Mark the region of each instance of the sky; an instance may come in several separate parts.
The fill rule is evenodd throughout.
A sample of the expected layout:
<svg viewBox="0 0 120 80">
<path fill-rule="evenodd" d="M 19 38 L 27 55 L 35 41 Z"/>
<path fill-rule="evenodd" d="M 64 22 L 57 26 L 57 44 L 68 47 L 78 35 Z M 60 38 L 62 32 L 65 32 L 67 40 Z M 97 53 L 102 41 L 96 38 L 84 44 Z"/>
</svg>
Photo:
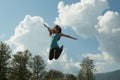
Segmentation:
<svg viewBox="0 0 120 80">
<path fill-rule="evenodd" d="M 118 0 L 28 0 L 30 1 L 24 0 L 20 0 L 18 1 L 14 0 L 10 1 L 6 0 L 0 0 L 0 41 L 7 42 L 5 43 L 9 44 L 13 51 L 13 55 L 16 51 L 22 51 L 26 49 L 28 49 L 33 55 L 37 55 L 38 54 L 43 58 L 47 66 L 46 65 L 46 70 L 53 69 L 59 70 L 65 73 L 71 73 L 77 75 L 79 71 L 80 67 L 80 63 L 82 62 L 83 58 L 88 56 L 91 60 L 93 58 L 97 71 L 95 72 L 100 73 L 117 70 L 120 69 L 120 36 L 120 7 L 119 5 L 120 1 Z M 78 40 L 74 40 L 66 38 L 60 38 L 62 39 L 58 42 L 60 46 L 64 44 L 64 49 L 59 59 L 50 61 L 48 60 L 48 56 L 50 40 L 47 29 L 43 27 L 43 23 L 46 23 L 49 27 L 53 28 L 54 24 L 58 24 L 61 26 L 63 33 L 70 35 L 74 37 L 78 38 Z"/>
</svg>

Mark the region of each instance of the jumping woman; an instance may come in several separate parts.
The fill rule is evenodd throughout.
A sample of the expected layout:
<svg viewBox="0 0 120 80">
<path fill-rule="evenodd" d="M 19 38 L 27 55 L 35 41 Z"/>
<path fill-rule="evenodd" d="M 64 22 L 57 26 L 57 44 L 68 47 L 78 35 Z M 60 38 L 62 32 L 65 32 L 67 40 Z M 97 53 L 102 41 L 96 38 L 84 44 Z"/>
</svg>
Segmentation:
<svg viewBox="0 0 120 80">
<path fill-rule="evenodd" d="M 46 24 L 42 24 L 48 29 L 49 33 L 49 34 L 51 38 L 50 48 L 49 53 L 49 60 L 52 60 L 54 57 L 54 59 L 58 59 L 63 50 L 63 44 L 60 48 L 57 42 L 58 41 L 59 41 L 61 37 L 65 37 L 70 38 L 76 40 L 77 40 L 77 38 L 72 37 L 69 35 L 63 34 L 62 31 L 61 27 L 59 25 L 55 25 L 53 29 L 49 28 Z"/>
</svg>

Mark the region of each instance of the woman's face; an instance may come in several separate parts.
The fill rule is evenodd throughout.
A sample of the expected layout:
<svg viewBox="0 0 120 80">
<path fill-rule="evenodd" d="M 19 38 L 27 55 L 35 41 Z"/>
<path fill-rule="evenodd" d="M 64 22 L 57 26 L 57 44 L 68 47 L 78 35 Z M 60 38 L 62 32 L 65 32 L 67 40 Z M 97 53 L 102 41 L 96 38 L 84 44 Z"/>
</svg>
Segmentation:
<svg viewBox="0 0 120 80">
<path fill-rule="evenodd" d="M 55 33 L 59 33 L 59 29 L 56 27 L 55 26 L 54 31 Z"/>
</svg>

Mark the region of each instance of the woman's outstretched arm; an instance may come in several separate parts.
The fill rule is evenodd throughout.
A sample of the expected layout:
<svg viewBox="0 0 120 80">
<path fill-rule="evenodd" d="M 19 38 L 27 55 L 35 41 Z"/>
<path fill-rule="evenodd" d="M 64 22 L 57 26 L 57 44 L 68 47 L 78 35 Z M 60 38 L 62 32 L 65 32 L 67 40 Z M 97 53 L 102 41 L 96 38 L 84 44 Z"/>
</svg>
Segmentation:
<svg viewBox="0 0 120 80">
<path fill-rule="evenodd" d="M 51 35 L 52 31 L 47 25 L 43 23 L 44 27 L 46 27 Z"/>
<path fill-rule="evenodd" d="M 78 39 L 66 34 L 60 33 L 60 37 L 61 36 L 69 38 L 76 40 Z"/>
</svg>

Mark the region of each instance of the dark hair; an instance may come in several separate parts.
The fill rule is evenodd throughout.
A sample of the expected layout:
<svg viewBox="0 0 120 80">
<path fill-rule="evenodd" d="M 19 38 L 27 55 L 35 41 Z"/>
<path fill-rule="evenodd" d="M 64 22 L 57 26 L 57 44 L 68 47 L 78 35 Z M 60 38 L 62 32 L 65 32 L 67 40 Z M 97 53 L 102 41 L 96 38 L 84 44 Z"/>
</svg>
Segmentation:
<svg viewBox="0 0 120 80">
<path fill-rule="evenodd" d="M 59 29 L 59 33 L 63 32 L 62 31 L 61 27 L 59 25 L 55 25 L 55 27 Z M 59 35 L 58 39 L 59 41 L 61 37 Z"/>
<path fill-rule="evenodd" d="M 62 30 L 60 26 L 59 25 L 55 25 L 54 28 L 57 28 L 59 31 L 60 34 Z"/>
<path fill-rule="evenodd" d="M 61 33 L 62 31 L 61 27 L 60 26 L 56 24 L 52 30 L 52 33 L 50 33 L 51 36 L 54 32 L 55 27 L 56 28 L 60 31 L 57 33 Z M 60 35 L 58 39 L 59 41 L 60 39 Z"/>
</svg>

